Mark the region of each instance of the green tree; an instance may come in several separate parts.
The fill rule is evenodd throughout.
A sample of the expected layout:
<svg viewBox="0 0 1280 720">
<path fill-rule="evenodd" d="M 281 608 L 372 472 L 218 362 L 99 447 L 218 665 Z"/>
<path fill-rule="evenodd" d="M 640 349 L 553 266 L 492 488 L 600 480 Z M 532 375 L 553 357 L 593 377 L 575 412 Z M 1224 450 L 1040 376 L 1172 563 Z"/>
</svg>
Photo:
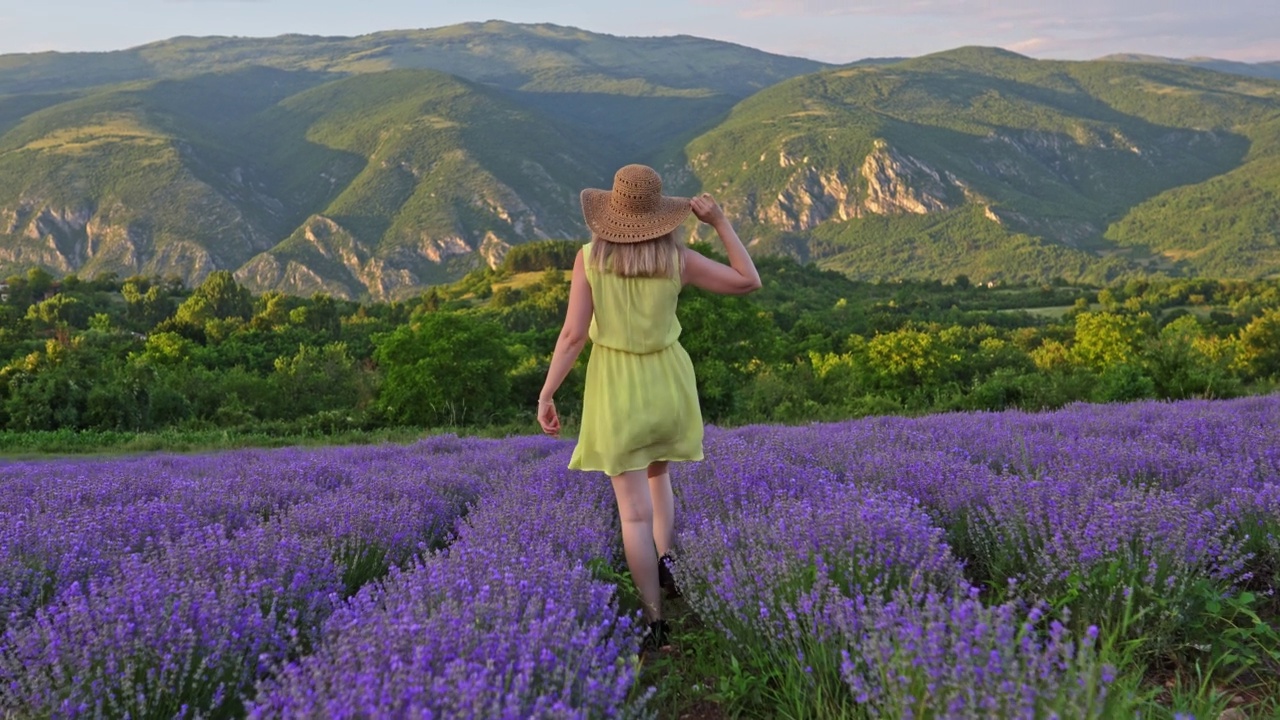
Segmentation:
<svg viewBox="0 0 1280 720">
<path fill-rule="evenodd" d="M 307 329 L 317 333 L 321 333 L 331 338 L 338 338 L 341 333 L 341 314 L 337 303 L 329 294 L 317 293 L 311 299 L 301 306 L 292 309 L 289 314 L 290 323 Z"/>
<path fill-rule="evenodd" d="M 182 323 L 201 327 L 211 320 L 226 320 L 233 319 L 248 320 L 251 316 L 253 308 L 253 300 L 249 291 L 237 283 L 229 271 L 215 271 L 208 276 L 203 283 L 194 290 L 191 296 L 178 307 L 176 318 Z"/>
<path fill-rule="evenodd" d="M 1229 358 L 1212 356 L 1207 350 L 1209 346 L 1207 334 L 1197 317 L 1188 314 L 1177 318 L 1163 327 L 1157 338 L 1150 342 L 1145 354 L 1156 394 L 1161 398 L 1181 399 L 1199 396 L 1219 397 L 1236 393 L 1238 384 L 1229 371 Z"/>
<path fill-rule="evenodd" d="M 1085 312 L 1076 316 L 1074 341 L 1068 353 L 1071 362 L 1101 374 L 1112 366 L 1137 364 L 1139 359 L 1139 347 L 1145 336 L 1145 330 L 1138 317 L 1107 312 Z"/>
<path fill-rule="evenodd" d="M 1274 307 L 1263 312 L 1247 324 L 1240 332 L 1239 339 L 1241 359 L 1256 377 L 1269 378 L 1280 376 L 1280 308 Z"/>
<path fill-rule="evenodd" d="M 145 278 L 130 278 L 121 286 L 121 292 L 126 304 L 125 317 L 137 329 L 146 330 L 154 327 L 171 316 L 174 310 L 172 300 L 160 285 L 154 284 Z"/>
<path fill-rule="evenodd" d="M 916 329 L 904 328 L 892 332 L 879 334 L 868 341 L 867 356 L 872 369 L 892 387 L 907 387 L 928 385 L 941 381 L 958 359 L 954 354 L 931 334 Z"/>
<path fill-rule="evenodd" d="M 30 306 L 26 314 L 26 319 L 32 322 L 37 328 L 48 329 L 60 327 L 83 327 L 88 316 L 88 311 L 80 301 L 73 297 L 59 293 L 46 300 Z"/>
<path fill-rule="evenodd" d="M 297 299 L 277 291 L 268 291 L 258 298 L 256 305 L 256 311 L 251 323 L 253 327 L 261 329 L 273 329 L 289 324 L 291 319 L 291 311 L 300 304 Z"/>
<path fill-rule="evenodd" d="M 757 304 L 745 298 L 715 295 L 693 290 L 681 299 L 678 308 L 678 317 L 682 327 L 681 342 L 694 364 L 702 412 L 708 420 L 715 421 L 732 417 L 736 404 L 735 392 L 745 384 L 753 360 L 773 362 L 778 359 L 778 330 L 769 315 L 763 312 Z"/>
<path fill-rule="evenodd" d="M 55 279 L 49 272 L 39 267 L 28 269 L 26 276 L 26 285 L 32 301 L 38 301 L 44 297 L 54 285 Z"/>
<path fill-rule="evenodd" d="M 194 344 L 188 339 L 174 332 L 157 332 L 148 336 L 143 351 L 130 356 L 137 363 L 155 366 L 168 366 L 184 364 L 189 360 L 195 348 Z"/>
<path fill-rule="evenodd" d="M 359 372 L 344 343 L 338 342 L 319 347 L 301 345 L 295 355 L 275 359 L 273 377 L 281 397 L 290 399 L 288 411 L 294 417 L 309 415 L 328 410 L 357 411 L 356 404 L 360 397 Z"/>
<path fill-rule="evenodd" d="M 505 343 L 505 333 L 500 325 L 460 313 L 432 313 L 421 316 L 415 325 L 403 327 L 376 338 L 375 358 L 384 375 L 377 402 L 379 410 L 392 422 L 422 426 L 461 425 L 490 423 L 501 418 L 510 407 L 510 373 L 515 365 L 515 359 Z"/>
</svg>

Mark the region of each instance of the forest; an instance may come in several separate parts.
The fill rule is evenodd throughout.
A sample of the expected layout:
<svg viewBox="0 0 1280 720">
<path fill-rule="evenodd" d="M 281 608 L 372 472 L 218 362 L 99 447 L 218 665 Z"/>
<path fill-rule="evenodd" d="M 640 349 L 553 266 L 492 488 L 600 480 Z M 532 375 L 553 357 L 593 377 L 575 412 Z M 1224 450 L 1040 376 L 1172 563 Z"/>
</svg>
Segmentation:
<svg viewBox="0 0 1280 720">
<path fill-rule="evenodd" d="M 513 248 L 497 268 L 482 268 L 402 302 L 350 302 L 319 294 L 306 299 L 273 292 L 255 296 L 223 270 L 191 289 L 175 278 L 53 276 L 39 269 L 5 279 L 0 295 L 0 448 L 22 444 L 13 438 L 34 434 L 186 432 L 256 433 L 276 437 L 324 437 L 397 428 L 476 433 L 530 432 L 537 400 L 566 306 L 576 241 L 545 241 Z M 1280 380 L 1280 280 L 1140 279 L 1100 288 L 1065 282 L 979 285 L 960 275 L 947 282 L 860 282 L 779 256 L 759 259 L 764 289 L 747 297 L 722 297 L 687 288 L 680 301 L 681 340 L 695 364 L 705 421 L 716 426 L 827 421 L 886 414 L 919 414 L 957 410 L 1052 409 L 1077 401 L 1111 402 L 1144 399 L 1221 398 L 1272 391 Z M 570 432 L 578 415 L 588 348 L 556 399 Z"/>
</svg>

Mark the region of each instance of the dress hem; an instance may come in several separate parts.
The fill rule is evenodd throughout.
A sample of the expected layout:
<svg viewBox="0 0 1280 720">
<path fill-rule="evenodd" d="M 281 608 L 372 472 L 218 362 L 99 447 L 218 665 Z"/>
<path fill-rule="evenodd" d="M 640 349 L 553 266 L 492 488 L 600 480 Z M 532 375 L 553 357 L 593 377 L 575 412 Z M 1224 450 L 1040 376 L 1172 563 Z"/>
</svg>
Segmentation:
<svg viewBox="0 0 1280 720">
<path fill-rule="evenodd" d="M 647 470 L 649 464 L 656 462 L 697 462 L 705 459 L 705 453 L 698 453 L 697 456 L 656 458 L 639 467 L 612 472 L 602 467 L 586 467 L 581 464 L 576 466 L 572 463 L 568 464 L 568 469 L 589 472 L 602 472 L 611 477 L 615 477 L 630 472 L 634 472 L 640 470 Z"/>
</svg>

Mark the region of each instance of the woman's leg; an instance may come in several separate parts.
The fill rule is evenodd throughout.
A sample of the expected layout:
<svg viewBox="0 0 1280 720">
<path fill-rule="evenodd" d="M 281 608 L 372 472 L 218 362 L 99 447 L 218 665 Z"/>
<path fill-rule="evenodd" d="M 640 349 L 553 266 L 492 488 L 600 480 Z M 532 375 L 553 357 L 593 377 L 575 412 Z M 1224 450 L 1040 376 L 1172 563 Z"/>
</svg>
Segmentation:
<svg viewBox="0 0 1280 720">
<path fill-rule="evenodd" d="M 653 507 L 644 471 L 632 471 L 612 478 L 621 523 L 625 556 L 633 579 L 639 591 L 648 616 L 652 622 L 662 619 L 657 555 L 653 545 L 654 519 Z"/>
<path fill-rule="evenodd" d="M 650 494 L 653 510 L 653 540 L 659 556 L 669 553 L 674 541 L 674 499 L 668 465 L 667 461 L 653 462 L 648 467 L 647 472 Z"/>
</svg>

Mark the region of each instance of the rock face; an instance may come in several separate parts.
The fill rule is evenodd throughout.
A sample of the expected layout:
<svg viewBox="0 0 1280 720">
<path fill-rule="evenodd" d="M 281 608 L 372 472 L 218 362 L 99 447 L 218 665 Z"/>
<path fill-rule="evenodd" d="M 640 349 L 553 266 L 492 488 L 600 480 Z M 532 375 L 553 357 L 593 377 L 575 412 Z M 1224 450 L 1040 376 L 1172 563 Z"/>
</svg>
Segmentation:
<svg viewBox="0 0 1280 720">
<path fill-rule="evenodd" d="M 860 173 L 867 183 L 867 195 L 863 205 L 867 213 L 883 215 L 904 214 L 924 214 L 951 209 L 955 205 L 949 201 L 954 189 L 963 187 L 954 176 L 944 176 L 921 160 L 894 150 L 881 140 L 876 142 L 876 150 L 867 156 Z"/>
<path fill-rule="evenodd" d="M 259 254 L 235 272 L 237 279 L 255 292 L 274 290 L 305 296 L 320 292 L 344 299 L 367 297 L 377 300 L 397 299 L 419 292 L 423 285 L 440 281 L 444 263 L 471 256 L 493 268 L 499 266 L 511 245 L 492 231 L 487 231 L 476 241 L 467 239 L 462 232 L 439 235 L 420 232 L 408 242 L 384 246 L 363 242 L 332 218 L 315 214 L 292 237 L 270 251 Z"/>
<path fill-rule="evenodd" d="M 775 165 L 788 173 L 776 195 L 750 190 L 743 192 L 747 216 L 758 224 L 801 234 L 822 224 L 876 216 L 926 215 L 951 211 L 968 204 L 980 207 L 987 219 L 1014 232 L 1049 238 L 1068 247 L 1087 248 L 1103 235 L 1105 224 L 1087 217 L 1029 213 L 1020 209 L 1020 201 L 1002 202 L 975 188 L 991 188 L 993 182 L 1030 198 L 1059 202 L 1065 187 L 1096 208 L 1111 202 L 1105 183 L 1119 182 L 1114 163 L 1141 164 L 1151 173 L 1198 145 L 1220 143 L 1218 136 L 1210 132 L 1170 131 L 1142 146 L 1118 130 L 1080 127 L 1069 133 L 1036 130 L 996 131 L 974 141 L 979 150 L 962 154 L 960 162 L 935 163 L 936 150 L 918 154 L 879 138 L 859 163 L 835 164 L 829 158 L 788 152 L 785 146 L 776 156 L 766 152 L 759 157 L 760 166 Z M 692 159 L 689 169 L 696 174 L 711 167 L 710 152 Z M 745 174 L 758 172 L 747 163 L 741 169 Z M 732 200 L 733 183 L 724 183 Z"/>
<path fill-rule="evenodd" d="M 336 217 L 319 213 L 311 215 L 289 237 L 275 239 L 240 207 L 259 208 L 270 216 L 284 213 L 280 201 L 239 203 L 204 183 L 189 182 L 182 188 L 181 229 L 155 224 L 153 209 L 114 200 L 98 205 L 91 197 L 77 203 L 56 202 L 35 192 L 0 210 L 0 265 L 18 268 L 39 265 L 58 273 L 97 273 L 177 275 L 192 286 L 217 269 L 232 269 L 239 280 L 256 291 L 275 290 L 307 295 L 322 291 L 338 297 L 390 299 L 413 293 L 423 285 L 448 279 L 444 265 L 477 262 L 497 267 L 513 244 L 531 240 L 582 235 L 579 218 L 571 211 L 569 197 L 550 213 L 489 174 L 481 185 L 449 200 L 454 207 L 452 227 L 440 232 L 424 228 L 442 224 L 401 218 L 383 237 L 364 238 Z M 540 165 L 526 160 L 521 170 L 545 188 L 557 184 Z M 247 184 L 242 170 L 237 168 L 231 179 L 237 188 Z"/>
<path fill-rule="evenodd" d="M 13 266 L 40 265 L 60 273 L 94 274 L 108 270 L 123 276 L 136 273 L 181 276 L 187 283 L 196 284 L 210 273 L 237 263 L 270 245 L 269 234 L 244 218 L 241 211 L 224 198 L 202 198 L 200 202 L 184 209 L 193 229 L 190 234 L 157 226 L 147 218 L 148 210 L 135 208 L 119 201 L 97 207 L 90 201 L 69 205 L 28 197 L 13 207 L 0 208 L 0 239 L 0 265 Z M 207 240 L 210 228 L 216 228 L 218 244 L 211 247 Z"/>
<path fill-rule="evenodd" d="M 780 167 L 795 168 L 786 185 L 770 203 L 760 203 L 755 199 L 752 215 L 759 222 L 793 232 L 805 231 L 829 220 L 846 220 L 873 215 L 923 214 L 955 208 L 965 196 L 963 183 L 952 174 L 940 172 L 921 160 L 894 148 L 883 140 L 878 140 L 855 173 L 842 168 L 824 169 L 811 162 L 809 157 L 793 158 L 782 152 L 779 157 Z"/>
</svg>

